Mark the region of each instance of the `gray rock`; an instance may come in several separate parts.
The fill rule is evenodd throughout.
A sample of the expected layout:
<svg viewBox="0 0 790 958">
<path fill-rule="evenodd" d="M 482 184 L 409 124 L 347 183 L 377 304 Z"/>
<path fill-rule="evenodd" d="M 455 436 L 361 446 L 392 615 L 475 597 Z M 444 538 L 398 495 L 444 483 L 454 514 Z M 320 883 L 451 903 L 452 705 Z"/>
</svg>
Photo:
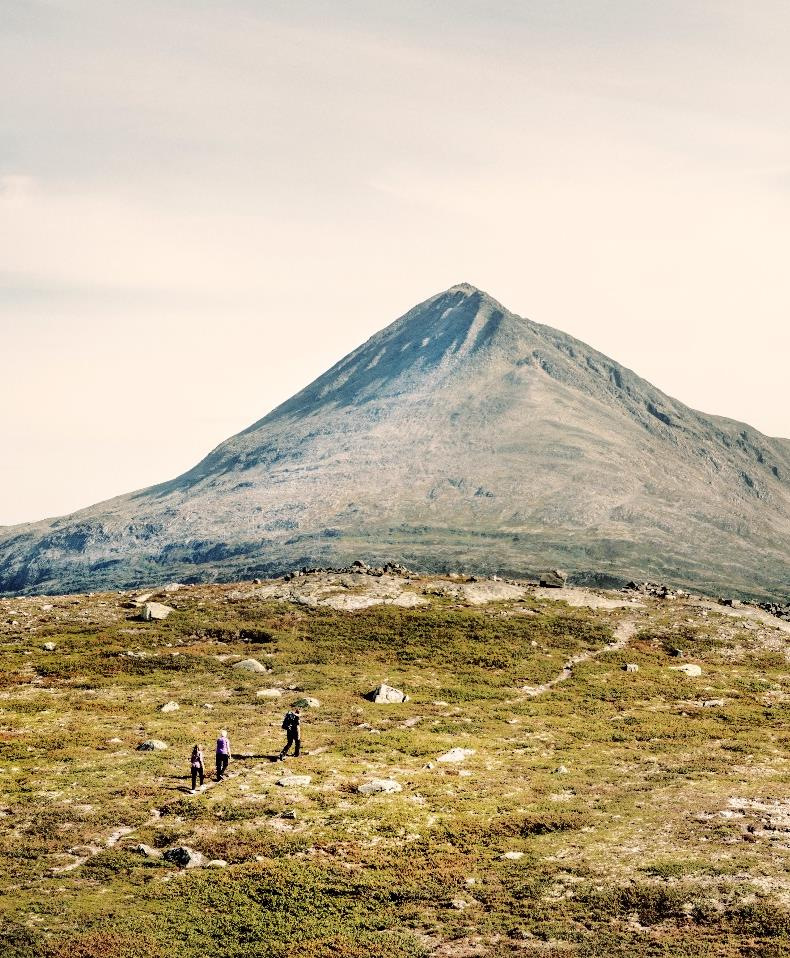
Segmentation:
<svg viewBox="0 0 790 958">
<path fill-rule="evenodd" d="M 682 672 L 689 677 L 698 677 L 702 675 L 702 669 L 699 665 L 689 663 L 678 666 L 674 666 L 670 667 L 670 670 Z"/>
<path fill-rule="evenodd" d="M 228 866 L 228 862 L 224 860 L 220 859 L 211 859 L 206 864 L 207 867 L 212 867 L 223 868 Z"/>
<path fill-rule="evenodd" d="M 455 747 L 437 758 L 437 762 L 448 763 L 457 763 L 462 762 L 468 757 L 476 753 L 474 749 Z"/>
<path fill-rule="evenodd" d="M 139 618 L 145 621 L 157 621 L 166 619 L 174 610 L 170 607 L 161 603 L 153 602 L 146 602 L 142 607 Z"/>
<path fill-rule="evenodd" d="M 320 708 L 321 704 L 319 699 L 312 697 L 301 697 L 293 703 L 293 708 Z"/>
<path fill-rule="evenodd" d="M 232 668 L 237 669 L 244 670 L 255 673 L 265 673 L 267 670 L 265 666 L 261 664 L 258 660 L 250 658 L 241 661 L 234 664 Z"/>
<path fill-rule="evenodd" d="M 199 852 L 187 846 L 177 846 L 164 852 L 164 860 L 177 865 L 182 868 L 191 868 L 200 867 L 206 864 L 205 857 Z"/>
<path fill-rule="evenodd" d="M 409 696 L 400 690 L 385 684 L 382 684 L 377 687 L 365 695 L 366 698 L 376 704 L 394 704 L 403 703 L 409 701 Z"/>
<path fill-rule="evenodd" d="M 173 712 L 180 709 L 180 705 L 175 701 L 171 701 L 166 703 L 159 707 L 159 711 L 164 713 L 168 713 Z"/>
<path fill-rule="evenodd" d="M 551 588 L 564 588 L 568 578 L 567 573 L 557 569 L 553 569 L 545 572 L 540 575 L 540 586 Z"/>
<path fill-rule="evenodd" d="M 386 793 L 390 794 L 402 791 L 401 784 L 391 779 L 372 779 L 372 780 L 357 787 L 357 790 L 360 794 L 369 795 L 380 793 Z"/>
<path fill-rule="evenodd" d="M 568 774 L 568 770 L 563 764 L 555 768 L 553 774 L 559 774 L 561 775 Z"/>
<path fill-rule="evenodd" d="M 638 664 L 632 663 L 627 663 L 622 666 L 623 670 L 629 673 L 634 673 L 640 670 Z"/>
<path fill-rule="evenodd" d="M 149 751 L 166 750 L 168 747 L 167 743 L 160 740 L 153 739 L 151 740 L 147 740 L 141 743 L 137 746 L 137 750 L 142 751 Z"/>
<path fill-rule="evenodd" d="M 276 699 L 281 697 L 283 693 L 281 689 L 277 688 L 271 688 L 267 689 L 261 689 L 256 692 L 256 696 L 260 698 Z"/>
<path fill-rule="evenodd" d="M 44 651 L 52 652 L 56 650 L 56 644 L 53 642 L 46 642 L 42 647 Z"/>
</svg>

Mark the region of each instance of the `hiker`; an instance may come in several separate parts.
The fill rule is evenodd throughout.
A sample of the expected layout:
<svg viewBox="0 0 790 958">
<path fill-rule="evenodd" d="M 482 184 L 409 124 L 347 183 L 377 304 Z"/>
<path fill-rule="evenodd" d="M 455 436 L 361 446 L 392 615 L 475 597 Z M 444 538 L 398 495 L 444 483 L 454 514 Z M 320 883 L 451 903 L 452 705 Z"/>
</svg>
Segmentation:
<svg viewBox="0 0 790 958">
<path fill-rule="evenodd" d="M 190 764 L 191 766 L 191 782 L 192 780 L 191 790 L 193 793 L 196 791 L 198 775 L 199 776 L 201 789 L 204 784 L 204 760 L 202 748 L 199 744 L 195 744 L 192 751 Z"/>
<path fill-rule="evenodd" d="M 292 745 L 295 745 L 294 756 L 299 758 L 301 742 L 300 719 L 300 710 L 296 708 L 287 712 L 282 723 L 282 728 L 286 731 L 287 737 L 287 741 L 279 756 L 279 760 L 282 761 L 288 753 Z"/>
<path fill-rule="evenodd" d="M 216 777 L 217 781 L 222 781 L 228 766 L 231 753 L 231 748 L 227 731 L 223 729 L 220 732 L 220 736 L 217 741 L 216 746 Z"/>
</svg>

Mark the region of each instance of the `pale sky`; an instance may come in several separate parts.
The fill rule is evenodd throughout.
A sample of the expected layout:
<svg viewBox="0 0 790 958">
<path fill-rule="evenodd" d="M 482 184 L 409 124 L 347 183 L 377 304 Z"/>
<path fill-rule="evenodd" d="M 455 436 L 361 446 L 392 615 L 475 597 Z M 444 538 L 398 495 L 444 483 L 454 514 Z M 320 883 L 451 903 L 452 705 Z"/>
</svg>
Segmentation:
<svg viewBox="0 0 790 958">
<path fill-rule="evenodd" d="M 0 0 L 0 525 L 60 514 L 176 475 L 191 466 L 221 440 L 252 423 L 412 305 L 462 280 L 484 288 L 512 310 L 580 337 L 694 408 L 747 421 L 767 434 L 790 437 L 790 56 L 790 4 L 782 0 L 207 0 Z"/>
</svg>

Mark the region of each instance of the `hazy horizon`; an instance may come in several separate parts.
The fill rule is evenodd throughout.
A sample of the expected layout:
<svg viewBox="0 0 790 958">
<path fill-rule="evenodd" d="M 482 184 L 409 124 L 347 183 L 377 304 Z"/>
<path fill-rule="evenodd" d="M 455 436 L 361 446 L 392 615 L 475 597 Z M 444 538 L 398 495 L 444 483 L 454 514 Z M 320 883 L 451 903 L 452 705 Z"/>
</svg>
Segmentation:
<svg viewBox="0 0 790 958">
<path fill-rule="evenodd" d="M 774 1 L 635 4 L 633 0 L 542 2 L 344 3 L 313 0 L 202 3 L 71 0 L 0 0 L 0 111 L 3 149 L 0 153 L 0 434 L 7 464 L 0 477 L 0 525 L 59 515 L 172 477 L 191 467 L 217 443 L 254 422 L 413 305 L 462 280 L 484 289 L 513 311 L 576 336 L 695 409 L 748 423 L 768 435 L 790 437 L 786 364 L 790 349 L 790 285 L 785 264 L 790 193 L 790 136 L 783 109 L 790 91 L 790 7 Z"/>
</svg>

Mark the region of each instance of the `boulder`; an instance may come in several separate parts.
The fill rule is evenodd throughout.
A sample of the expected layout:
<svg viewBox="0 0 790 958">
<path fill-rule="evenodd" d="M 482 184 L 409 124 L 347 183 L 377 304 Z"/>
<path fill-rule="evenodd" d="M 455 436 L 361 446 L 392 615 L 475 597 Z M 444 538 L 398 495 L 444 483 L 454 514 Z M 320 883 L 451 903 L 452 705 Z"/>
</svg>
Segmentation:
<svg viewBox="0 0 790 958">
<path fill-rule="evenodd" d="M 635 673 L 639 670 L 639 666 L 634 663 L 627 663 L 622 666 L 624 671 L 631 673 Z"/>
<path fill-rule="evenodd" d="M 187 846 L 177 846 L 164 852 L 164 859 L 169 862 L 183 868 L 189 868 L 200 867 L 206 864 L 205 857 L 199 852 Z"/>
<path fill-rule="evenodd" d="M 180 705 L 175 701 L 171 701 L 166 703 L 159 707 L 159 711 L 165 713 L 173 712 L 180 709 Z"/>
<path fill-rule="evenodd" d="M 456 763 L 464 761 L 468 757 L 475 754 L 475 750 L 466 748 L 456 747 L 436 758 L 438 762 L 447 763 Z"/>
<path fill-rule="evenodd" d="M 283 693 L 281 689 L 277 688 L 270 688 L 268 689 L 261 689 L 256 692 L 257 697 L 272 699 L 280 698 Z"/>
<path fill-rule="evenodd" d="M 400 690 L 382 683 L 377 687 L 366 694 L 364 697 L 376 704 L 397 704 L 409 701 L 409 696 Z"/>
<path fill-rule="evenodd" d="M 207 862 L 207 867 L 217 867 L 222 868 L 227 867 L 228 863 L 226 860 L 218 859 L 212 859 Z"/>
<path fill-rule="evenodd" d="M 567 581 L 567 573 L 557 569 L 553 569 L 543 573 L 540 576 L 540 586 L 551 588 L 564 588 Z"/>
<path fill-rule="evenodd" d="M 695 664 L 688 663 L 682 665 L 669 667 L 672 670 L 681 672 L 690 677 L 698 677 L 702 675 L 702 670 L 700 666 Z"/>
<path fill-rule="evenodd" d="M 141 743 L 137 746 L 137 750 L 142 751 L 148 751 L 165 750 L 169 747 L 166 743 L 160 740 L 153 739 L 151 740 L 147 740 Z"/>
<path fill-rule="evenodd" d="M 504 853 L 501 857 L 507 860 L 519 860 L 524 857 L 525 853 L 520 851 L 509 851 Z"/>
<path fill-rule="evenodd" d="M 45 642 L 42 648 L 45 651 L 51 652 L 56 650 L 56 644 L 53 642 Z"/>
<path fill-rule="evenodd" d="M 266 667 L 259 662 L 258 660 L 250 658 L 238 662 L 233 665 L 233 669 L 239 669 L 257 673 L 263 673 L 267 671 Z"/>
<path fill-rule="evenodd" d="M 357 790 L 360 794 L 369 795 L 380 793 L 399 793 L 402 789 L 401 784 L 391 779 L 374 779 L 357 787 Z"/>
<path fill-rule="evenodd" d="M 147 602 L 143 604 L 139 617 L 143 621 L 165 620 L 174 610 L 170 607 L 161 603 L 153 602 Z"/>
<path fill-rule="evenodd" d="M 321 706 L 321 702 L 317 698 L 311 697 L 304 697 L 297 700 L 293 703 L 293 708 L 318 708 Z"/>
</svg>

